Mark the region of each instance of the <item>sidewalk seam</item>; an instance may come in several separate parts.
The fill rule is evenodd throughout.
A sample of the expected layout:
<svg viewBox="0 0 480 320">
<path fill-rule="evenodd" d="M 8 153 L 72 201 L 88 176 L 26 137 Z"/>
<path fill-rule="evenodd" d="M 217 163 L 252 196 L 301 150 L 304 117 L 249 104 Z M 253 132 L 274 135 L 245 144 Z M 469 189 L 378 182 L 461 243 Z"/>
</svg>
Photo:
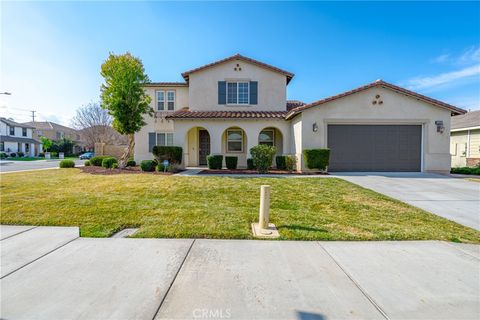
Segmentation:
<svg viewBox="0 0 480 320">
<path fill-rule="evenodd" d="M 450 247 L 454 248 L 459 251 L 468 256 L 472 257 L 477 260 L 480 260 L 480 258 L 474 255 L 469 252 L 464 250 L 461 248 L 449 243 L 449 242 L 444 241 L 440 241 L 440 242 L 445 244 Z"/>
<path fill-rule="evenodd" d="M 72 239 L 56 248 L 50 251 L 49 251 L 35 259 L 16 269 L 12 271 L 1 277 L 0 278 L 1 279 L 3 279 L 8 276 L 31 264 L 36 261 L 37 261 L 42 258 L 65 246 L 73 241 L 74 241 L 80 238 L 78 235 L 76 238 Z"/>
<path fill-rule="evenodd" d="M 183 267 L 187 258 L 188 257 L 193 246 L 196 240 L 197 239 L 193 239 L 193 240 L 185 255 L 185 256 L 180 265 L 178 269 L 168 287 L 157 309 L 152 318 L 152 320 L 155 320 L 159 312 L 175 281 L 180 271 Z"/>
<path fill-rule="evenodd" d="M 374 299 L 367 293 L 365 289 L 362 288 L 358 282 L 354 279 L 328 251 L 321 243 L 317 241 L 317 243 L 326 253 L 342 271 L 353 283 L 360 291 L 381 314 L 384 318 L 388 320 L 390 319 L 386 313 Z"/>
<path fill-rule="evenodd" d="M 33 227 L 25 230 L 24 230 L 12 235 L 2 239 L 0 239 L 0 241 L 4 241 L 5 240 L 13 237 L 19 235 L 28 231 L 30 231 L 38 227 L 39 226 L 32 226 Z"/>
</svg>

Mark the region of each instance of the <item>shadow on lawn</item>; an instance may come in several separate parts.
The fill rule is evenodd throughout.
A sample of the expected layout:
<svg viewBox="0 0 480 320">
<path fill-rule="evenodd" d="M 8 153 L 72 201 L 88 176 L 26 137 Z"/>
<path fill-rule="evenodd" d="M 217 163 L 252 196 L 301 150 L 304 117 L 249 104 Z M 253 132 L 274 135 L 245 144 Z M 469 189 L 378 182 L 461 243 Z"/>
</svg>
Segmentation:
<svg viewBox="0 0 480 320">
<path fill-rule="evenodd" d="M 299 225 L 281 225 L 276 227 L 279 231 L 282 229 L 292 230 L 297 231 L 301 231 L 318 232 L 329 233 L 329 231 L 325 229 L 316 228 L 312 227 L 308 227 Z"/>
</svg>

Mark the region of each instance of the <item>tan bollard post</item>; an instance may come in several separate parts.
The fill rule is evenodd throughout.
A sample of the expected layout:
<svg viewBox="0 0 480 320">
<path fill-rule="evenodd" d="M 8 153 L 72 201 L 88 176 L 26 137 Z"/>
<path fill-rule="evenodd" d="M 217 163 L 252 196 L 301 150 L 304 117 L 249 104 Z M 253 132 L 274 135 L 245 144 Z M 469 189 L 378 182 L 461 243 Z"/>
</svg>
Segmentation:
<svg viewBox="0 0 480 320">
<path fill-rule="evenodd" d="M 260 200 L 259 217 L 259 225 L 261 229 L 268 229 L 269 225 L 269 218 L 270 196 L 270 186 L 268 185 L 262 185 L 261 188 Z"/>
</svg>

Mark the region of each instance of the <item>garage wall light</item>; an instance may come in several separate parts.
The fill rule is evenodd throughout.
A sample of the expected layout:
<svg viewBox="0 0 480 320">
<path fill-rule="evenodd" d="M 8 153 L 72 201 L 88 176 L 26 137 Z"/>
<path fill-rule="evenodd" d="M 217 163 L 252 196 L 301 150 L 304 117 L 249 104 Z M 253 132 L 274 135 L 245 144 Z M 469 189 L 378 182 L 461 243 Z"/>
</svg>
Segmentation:
<svg viewBox="0 0 480 320">
<path fill-rule="evenodd" d="M 318 130 L 318 126 L 316 122 L 314 123 L 313 124 L 312 128 L 313 132 L 317 132 Z"/>
<path fill-rule="evenodd" d="M 445 128 L 442 120 L 438 120 L 434 122 L 437 127 L 437 132 L 443 134 L 443 133 L 445 130 Z"/>
</svg>

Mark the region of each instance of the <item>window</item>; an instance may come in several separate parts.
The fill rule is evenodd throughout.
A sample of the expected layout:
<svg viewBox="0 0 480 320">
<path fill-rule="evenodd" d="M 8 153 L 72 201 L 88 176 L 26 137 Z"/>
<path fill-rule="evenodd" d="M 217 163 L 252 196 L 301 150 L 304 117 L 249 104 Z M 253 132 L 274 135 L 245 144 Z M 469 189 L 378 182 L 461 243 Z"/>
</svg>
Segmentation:
<svg viewBox="0 0 480 320">
<path fill-rule="evenodd" d="M 167 91 L 167 106 L 169 111 L 172 110 L 174 110 L 175 106 L 175 91 Z"/>
<path fill-rule="evenodd" d="M 27 135 L 27 128 L 22 128 L 22 136 L 26 137 Z"/>
<path fill-rule="evenodd" d="M 163 146 L 173 146 L 173 133 L 157 133 L 157 138 L 156 145 Z"/>
<path fill-rule="evenodd" d="M 274 146 L 274 130 L 271 129 L 267 130 L 262 130 L 259 136 L 259 144 L 269 145 L 270 146 Z"/>
<path fill-rule="evenodd" d="M 4 144 L 4 142 L 0 142 L 0 151 L 3 151 L 1 152 L 5 151 Z"/>
<path fill-rule="evenodd" d="M 56 134 L 56 140 L 60 140 L 64 138 L 65 137 L 65 133 L 60 131 L 57 131 Z"/>
<path fill-rule="evenodd" d="M 227 104 L 249 104 L 249 82 L 227 82 Z"/>
<path fill-rule="evenodd" d="M 243 131 L 241 130 L 228 130 L 227 133 L 227 152 L 242 152 L 243 150 Z"/>
<path fill-rule="evenodd" d="M 30 149 L 30 146 L 27 142 L 25 145 L 25 153 L 29 153 Z"/>
<path fill-rule="evenodd" d="M 11 135 L 15 135 L 15 127 L 11 126 L 9 128 L 9 134 Z"/>
<path fill-rule="evenodd" d="M 161 111 L 165 110 L 165 92 L 163 91 L 157 91 L 157 110 Z"/>
<path fill-rule="evenodd" d="M 43 136 L 43 132 L 39 130 L 38 132 L 37 130 L 37 134 L 39 137 Z"/>
</svg>

